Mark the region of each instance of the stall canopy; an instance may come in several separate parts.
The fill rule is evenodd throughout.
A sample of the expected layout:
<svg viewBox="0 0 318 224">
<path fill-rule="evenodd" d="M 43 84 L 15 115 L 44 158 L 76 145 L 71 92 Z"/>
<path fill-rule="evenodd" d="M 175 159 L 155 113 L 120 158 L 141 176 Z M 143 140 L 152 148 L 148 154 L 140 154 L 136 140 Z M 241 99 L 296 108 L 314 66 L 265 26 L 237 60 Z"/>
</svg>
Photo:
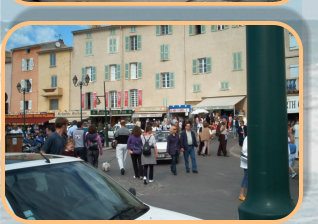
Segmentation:
<svg viewBox="0 0 318 224">
<path fill-rule="evenodd" d="M 204 109 L 208 110 L 223 109 L 235 109 L 235 105 L 245 98 L 245 96 L 237 96 L 233 97 L 224 97 L 208 98 L 204 99 L 204 100 L 193 107 L 195 109 Z"/>
<path fill-rule="evenodd" d="M 26 123 L 26 125 L 32 125 L 36 124 L 38 125 L 42 125 L 55 117 L 53 113 L 49 113 L 47 114 L 27 114 L 25 119 Z M 24 116 L 22 115 L 6 115 L 5 119 L 5 123 L 7 124 L 16 125 L 23 125 L 24 123 Z"/>
<path fill-rule="evenodd" d="M 147 118 L 162 117 L 163 115 L 163 113 L 134 113 L 133 116 L 135 118 Z"/>
</svg>

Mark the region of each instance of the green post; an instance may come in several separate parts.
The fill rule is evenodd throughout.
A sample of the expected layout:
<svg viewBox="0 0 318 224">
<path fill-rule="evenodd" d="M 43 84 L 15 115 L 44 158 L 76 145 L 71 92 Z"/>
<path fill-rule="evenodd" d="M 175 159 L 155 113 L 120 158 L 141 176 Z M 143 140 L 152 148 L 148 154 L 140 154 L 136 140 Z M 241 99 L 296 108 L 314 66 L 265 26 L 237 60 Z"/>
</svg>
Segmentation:
<svg viewBox="0 0 318 224">
<path fill-rule="evenodd" d="M 248 104 L 248 189 L 246 200 L 239 208 L 239 220 L 275 220 L 285 217 L 291 213 L 295 206 L 290 196 L 289 184 L 288 151 L 287 118 L 287 107 L 285 65 L 284 34 L 284 28 L 277 26 L 247 26 L 246 37 L 247 35 L 247 82 Z"/>
</svg>

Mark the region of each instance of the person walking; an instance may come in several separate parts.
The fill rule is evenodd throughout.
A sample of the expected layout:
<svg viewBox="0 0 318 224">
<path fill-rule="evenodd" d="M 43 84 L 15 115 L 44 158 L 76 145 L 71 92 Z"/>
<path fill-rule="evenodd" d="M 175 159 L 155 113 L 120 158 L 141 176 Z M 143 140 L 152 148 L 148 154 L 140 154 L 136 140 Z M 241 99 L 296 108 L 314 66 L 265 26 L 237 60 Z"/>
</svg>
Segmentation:
<svg viewBox="0 0 318 224">
<path fill-rule="evenodd" d="M 132 129 L 132 133 L 129 137 L 127 143 L 127 149 L 129 152 L 131 156 L 134 172 L 135 176 L 134 174 L 133 178 L 142 178 L 143 174 L 143 171 L 141 161 L 142 148 L 143 144 L 141 138 L 141 136 L 142 132 L 140 127 L 138 126 L 136 126 Z"/>
<path fill-rule="evenodd" d="M 148 174 L 148 166 L 149 168 L 149 181 L 151 184 L 154 180 L 154 167 L 157 163 L 156 159 L 158 156 L 158 152 L 155 138 L 152 134 L 152 127 L 147 125 L 144 135 L 141 137 L 143 145 L 141 160 L 141 162 L 143 166 L 143 178 L 145 186 L 147 184 Z"/>
<path fill-rule="evenodd" d="M 127 128 L 126 127 L 126 122 L 123 120 L 120 122 L 121 128 L 118 129 L 114 135 L 115 137 L 115 144 L 117 145 L 116 150 L 116 155 L 118 163 L 120 169 L 121 175 L 124 175 L 125 173 L 125 163 L 127 155 L 127 143 L 130 133 L 129 129 Z"/>
<path fill-rule="evenodd" d="M 248 185 L 248 162 L 247 164 L 248 158 L 247 141 L 247 137 L 246 137 L 243 142 L 243 145 L 241 153 L 240 162 L 240 167 L 244 170 L 244 174 L 243 179 L 241 185 L 241 192 L 240 190 L 239 200 L 244 201 L 245 201 L 245 190 L 247 189 Z"/>
<path fill-rule="evenodd" d="M 97 133 L 97 129 L 94 124 L 88 127 L 88 132 L 85 137 L 85 143 L 87 150 L 87 159 L 88 163 L 89 163 L 96 168 L 98 168 L 98 159 L 99 155 L 102 156 L 103 152 L 102 144 L 101 141 L 100 137 Z"/>
<path fill-rule="evenodd" d="M 238 116 L 234 116 L 233 122 L 231 123 L 231 127 L 234 139 L 237 139 L 237 132 L 239 131 L 237 131 L 239 127 L 239 123 L 237 117 Z"/>
<path fill-rule="evenodd" d="M 64 149 L 66 141 L 66 139 L 64 136 L 65 132 L 67 128 L 68 121 L 67 119 L 62 117 L 58 117 L 57 119 L 56 117 L 55 125 L 56 129 L 53 133 L 49 135 L 43 146 L 42 145 L 41 153 L 46 154 L 52 154 L 61 155 L 61 154 Z"/>
<path fill-rule="evenodd" d="M 295 158 L 298 159 L 299 157 L 299 120 L 297 120 L 295 125 L 293 126 L 294 134 L 294 138 L 296 147 L 296 151 Z"/>
<path fill-rule="evenodd" d="M 75 142 L 75 152 L 82 160 L 87 161 L 87 151 L 85 145 L 85 136 L 86 134 L 84 130 L 83 129 L 83 124 L 82 122 L 78 122 L 77 125 L 78 128 L 77 129 L 73 131 L 72 138 Z"/>
<path fill-rule="evenodd" d="M 139 118 L 137 118 L 136 125 L 137 126 L 141 128 L 141 122 Z"/>
<path fill-rule="evenodd" d="M 68 130 L 67 134 L 68 138 L 72 138 L 73 133 L 76 129 L 77 131 L 78 126 L 77 128 L 77 122 L 75 119 L 72 123 L 72 125 Z"/>
<path fill-rule="evenodd" d="M 185 130 L 181 133 L 180 142 L 181 147 L 180 151 L 184 153 L 184 157 L 186 169 L 187 174 L 188 173 L 190 172 L 189 161 L 188 162 L 189 156 L 191 157 L 192 167 L 192 172 L 194 173 L 198 173 L 195 155 L 195 148 L 199 147 L 198 146 L 196 139 L 195 133 L 192 130 L 191 132 L 191 127 L 190 123 L 187 123 L 185 127 Z"/>
<path fill-rule="evenodd" d="M 219 136 L 219 145 L 218 149 L 217 156 L 221 156 L 221 151 L 223 154 L 223 156 L 228 157 L 227 153 L 226 144 L 227 126 L 227 120 L 225 116 L 222 119 L 222 120 L 218 125 L 216 133 L 217 132 Z"/>
<path fill-rule="evenodd" d="M 297 151 L 297 147 L 295 143 L 295 139 L 292 133 L 292 127 L 288 126 L 288 146 L 289 164 L 290 176 L 293 180 L 296 177 L 297 173 L 296 173 L 294 168 L 295 164 L 296 153 Z"/>
<path fill-rule="evenodd" d="M 167 138 L 167 153 L 171 156 L 172 160 L 171 165 L 171 171 L 174 175 L 178 175 L 177 174 L 176 166 L 180 152 L 180 147 L 181 149 L 179 134 L 178 136 L 176 127 L 172 127 L 169 135 Z"/>
<path fill-rule="evenodd" d="M 238 129 L 239 139 L 239 144 L 242 149 L 243 142 L 245 138 L 247 135 L 247 126 L 244 125 L 244 121 L 242 119 L 240 122 L 240 125 Z"/>
<path fill-rule="evenodd" d="M 205 153 L 207 149 L 207 153 L 210 157 L 210 147 L 209 142 L 210 144 L 209 140 L 213 137 L 212 136 L 210 133 L 209 123 L 206 121 L 204 121 L 203 124 L 203 128 L 201 133 L 200 134 L 200 139 L 203 143 L 204 144 L 202 148 L 201 154 L 203 155 L 201 156 L 205 156 Z"/>
</svg>

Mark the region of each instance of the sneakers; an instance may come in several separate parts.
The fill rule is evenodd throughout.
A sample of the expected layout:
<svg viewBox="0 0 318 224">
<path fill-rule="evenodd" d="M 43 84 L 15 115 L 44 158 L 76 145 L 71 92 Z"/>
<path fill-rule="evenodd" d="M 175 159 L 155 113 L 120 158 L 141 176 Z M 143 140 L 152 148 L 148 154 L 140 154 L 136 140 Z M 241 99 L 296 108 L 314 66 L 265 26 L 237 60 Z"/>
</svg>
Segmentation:
<svg viewBox="0 0 318 224">
<path fill-rule="evenodd" d="M 143 180 L 145 185 L 147 185 L 147 178 L 144 176 Z"/>
<path fill-rule="evenodd" d="M 297 175 L 297 174 L 298 173 L 294 172 L 290 174 L 290 176 L 293 180 Z"/>
<path fill-rule="evenodd" d="M 123 168 L 119 171 L 121 171 L 121 175 L 124 175 L 125 173 L 125 169 Z"/>
<path fill-rule="evenodd" d="M 197 174 L 199 172 L 197 170 L 193 170 L 192 172 Z"/>
<path fill-rule="evenodd" d="M 153 180 L 149 180 L 149 183 L 153 183 L 155 181 Z"/>
</svg>

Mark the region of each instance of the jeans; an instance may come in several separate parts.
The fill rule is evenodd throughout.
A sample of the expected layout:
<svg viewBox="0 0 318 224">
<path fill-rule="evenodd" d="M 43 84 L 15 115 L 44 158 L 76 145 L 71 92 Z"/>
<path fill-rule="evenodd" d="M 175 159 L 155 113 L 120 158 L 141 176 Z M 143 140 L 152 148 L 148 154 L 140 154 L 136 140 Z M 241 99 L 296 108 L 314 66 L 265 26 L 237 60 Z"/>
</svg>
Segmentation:
<svg viewBox="0 0 318 224">
<path fill-rule="evenodd" d="M 171 166 L 171 172 L 175 174 L 176 174 L 176 165 L 178 161 L 179 154 L 177 151 L 175 155 L 171 155 L 172 159 Z"/>
<path fill-rule="evenodd" d="M 192 166 L 192 170 L 195 171 L 197 171 L 197 166 L 196 162 L 194 146 L 187 146 L 189 147 L 185 147 L 184 152 L 184 157 L 186 169 L 188 171 L 190 170 L 189 166 L 189 162 L 188 159 L 190 155 L 191 158 Z"/>
<path fill-rule="evenodd" d="M 248 169 L 244 169 L 244 175 L 241 185 L 242 189 L 243 187 L 246 188 L 248 187 Z"/>
<path fill-rule="evenodd" d="M 125 163 L 128 151 L 127 148 L 127 144 L 118 144 L 116 148 L 116 156 L 118 161 L 119 167 L 120 169 L 124 169 L 125 167 Z"/>
<path fill-rule="evenodd" d="M 131 154 L 131 157 L 134 171 L 135 175 L 136 178 L 137 176 L 137 178 L 141 176 L 142 176 L 143 172 L 142 166 L 141 163 L 141 154 Z"/>
<path fill-rule="evenodd" d="M 88 163 L 89 163 L 96 168 L 98 168 L 98 164 L 99 150 L 88 150 L 87 153 L 87 159 Z"/>
<path fill-rule="evenodd" d="M 232 130 L 233 134 L 233 137 L 237 137 L 237 131 L 236 127 L 233 126 Z"/>
<path fill-rule="evenodd" d="M 83 160 L 87 162 L 87 155 L 86 148 L 84 147 L 79 147 L 74 149 L 76 156 L 78 156 Z"/>
<path fill-rule="evenodd" d="M 154 169 L 154 165 L 148 165 L 144 165 L 143 168 L 144 168 L 143 171 L 144 177 L 146 177 L 147 179 L 148 173 L 148 166 L 149 166 L 150 169 L 149 174 L 149 180 L 153 180 Z"/>
</svg>

